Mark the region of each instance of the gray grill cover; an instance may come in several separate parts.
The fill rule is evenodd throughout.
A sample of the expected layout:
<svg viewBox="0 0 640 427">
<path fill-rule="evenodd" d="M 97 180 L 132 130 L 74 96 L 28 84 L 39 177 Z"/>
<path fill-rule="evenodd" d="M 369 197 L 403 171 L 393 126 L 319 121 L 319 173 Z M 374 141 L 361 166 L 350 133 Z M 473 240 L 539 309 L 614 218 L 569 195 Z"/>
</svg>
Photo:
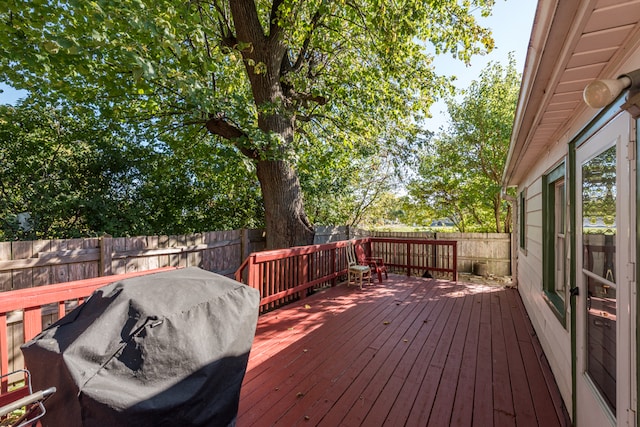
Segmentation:
<svg viewBox="0 0 640 427">
<path fill-rule="evenodd" d="M 31 372 L 35 389 L 57 386 L 57 391 L 46 405 L 48 412 L 43 421 L 45 426 L 219 426 L 235 425 L 240 389 L 245 373 L 257 322 L 259 299 L 258 291 L 228 278 L 196 268 L 189 268 L 122 280 L 99 289 L 85 303 L 51 326 L 22 347 L 26 363 Z"/>
</svg>

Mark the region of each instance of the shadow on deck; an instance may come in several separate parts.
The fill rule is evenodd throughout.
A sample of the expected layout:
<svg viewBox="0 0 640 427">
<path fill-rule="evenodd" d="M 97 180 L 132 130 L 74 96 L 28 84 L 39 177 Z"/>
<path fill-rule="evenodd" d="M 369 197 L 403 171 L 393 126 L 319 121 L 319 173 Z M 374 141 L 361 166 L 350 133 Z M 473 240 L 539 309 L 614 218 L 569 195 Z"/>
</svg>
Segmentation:
<svg viewBox="0 0 640 427">
<path fill-rule="evenodd" d="M 343 285 L 324 291 L 260 317 L 246 375 L 243 383 L 237 423 L 238 427 L 279 425 L 366 426 L 562 426 L 570 424 L 558 390 L 516 290 L 499 287 L 391 275 L 387 281 L 361 290 Z"/>
</svg>

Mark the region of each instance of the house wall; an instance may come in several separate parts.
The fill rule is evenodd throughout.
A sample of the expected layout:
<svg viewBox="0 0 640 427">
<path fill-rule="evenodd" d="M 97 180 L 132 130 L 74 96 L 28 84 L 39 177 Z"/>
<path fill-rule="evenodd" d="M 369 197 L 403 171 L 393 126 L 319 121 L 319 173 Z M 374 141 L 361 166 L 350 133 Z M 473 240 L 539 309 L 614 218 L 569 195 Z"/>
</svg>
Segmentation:
<svg viewBox="0 0 640 427">
<path fill-rule="evenodd" d="M 572 394 L 571 345 L 570 322 L 566 321 L 566 328 L 560 321 L 551 309 L 544 295 L 543 288 L 543 269 L 542 252 L 543 238 L 542 219 L 543 215 L 542 206 L 542 176 L 557 166 L 561 161 L 566 159 L 568 151 L 568 139 L 563 139 L 552 146 L 545 157 L 541 158 L 537 164 L 533 166 L 524 183 L 518 187 L 518 192 L 525 190 L 525 218 L 518 218 L 519 222 L 525 220 L 525 230 L 526 236 L 525 249 L 518 248 L 518 288 L 525 306 L 555 377 L 559 388 L 569 412 L 571 414 Z M 571 316 L 567 312 L 567 320 Z"/>
</svg>

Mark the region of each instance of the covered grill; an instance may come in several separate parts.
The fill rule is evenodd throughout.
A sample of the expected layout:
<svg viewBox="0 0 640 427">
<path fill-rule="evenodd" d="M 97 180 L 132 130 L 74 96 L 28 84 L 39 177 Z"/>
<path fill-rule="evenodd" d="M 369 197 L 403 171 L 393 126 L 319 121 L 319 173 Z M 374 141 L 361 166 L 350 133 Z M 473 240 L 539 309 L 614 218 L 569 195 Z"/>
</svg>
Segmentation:
<svg viewBox="0 0 640 427">
<path fill-rule="evenodd" d="M 47 402 L 47 413 L 43 421 L 45 426 L 223 426 L 235 424 L 240 391 L 257 322 L 259 299 L 258 291 L 228 278 L 196 268 L 188 268 L 122 280 L 99 289 L 83 304 L 23 346 L 22 350 L 36 388 L 57 387 L 57 393 Z"/>
</svg>

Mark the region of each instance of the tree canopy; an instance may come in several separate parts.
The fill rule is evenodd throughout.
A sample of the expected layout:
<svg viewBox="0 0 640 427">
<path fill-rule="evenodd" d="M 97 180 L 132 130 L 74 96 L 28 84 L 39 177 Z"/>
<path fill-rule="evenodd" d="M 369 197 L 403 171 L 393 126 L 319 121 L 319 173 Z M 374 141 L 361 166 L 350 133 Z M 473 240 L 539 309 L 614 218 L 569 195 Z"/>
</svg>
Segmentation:
<svg viewBox="0 0 640 427">
<path fill-rule="evenodd" d="M 141 130 L 108 121 L 104 116 L 98 119 L 93 111 L 74 106 L 54 107 L 28 99 L 15 106 L 0 105 L 0 240 L 65 238 L 94 236 L 106 233 L 117 236 L 155 234 L 182 234 L 208 230 L 261 226 L 263 217 L 258 186 L 251 169 L 244 167 L 242 157 L 238 155 L 233 162 L 231 155 L 207 147 L 197 135 L 174 135 L 180 140 L 189 140 L 189 145 L 172 142 L 173 149 L 164 141 L 150 141 Z M 197 162 L 193 162 L 193 152 L 201 151 Z"/>
<path fill-rule="evenodd" d="M 328 156 L 308 157 L 307 152 L 333 153 L 346 147 L 368 158 L 395 156 L 416 148 L 419 125 L 435 98 L 449 90 L 448 82 L 435 74 L 427 45 L 437 54 L 448 53 L 468 62 L 471 56 L 493 48 L 489 30 L 478 25 L 474 16 L 489 14 L 494 0 L 399 1 L 255 0 L 227 0 L 191 1 L 159 0 L 81 1 L 75 0 L 27 2 L 13 0 L 0 2 L 0 77 L 17 88 L 54 100 L 64 98 L 88 104 L 98 116 L 131 123 L 147 123 L 151 140 L 167 135 L 177 144 L 182 137 L 193 138 L 197 131 L 209 134 L 203 145 L 222 154 L 224 145 L 231 159 L 240 153 L 252 164 L 261 187 L 269 248 L 310 243 L 314 233 L 304 208 L 298 169 L 305 161 L 314 167 L 327 168 Z M 191 161 L 198 163 L 203 150 L 193 150 Z"/>
<path fill-rule="evenodd" d="M 436 136 L 423 153 L 417 179 L 410 185 L 410 192 L 413 198 L 435 210 L 437 216 L 450 218 L 460 231 L 476 230 L 481 231 L 506 232 L 510 231 L 510 213 L 508 204 L 504 202 L 501 193 L 501 180 L 510 140 L 520 84 L 520 76 L 515 67 L 515 61 L 510 54 L 508 64 L 490 63 L 481 73 L 478 80 L 473 81 L 470 87 L 461 92 L 461 102 L 452 97 L 447 100 L 450 122 L 449 127 Z"/>
</svg>

